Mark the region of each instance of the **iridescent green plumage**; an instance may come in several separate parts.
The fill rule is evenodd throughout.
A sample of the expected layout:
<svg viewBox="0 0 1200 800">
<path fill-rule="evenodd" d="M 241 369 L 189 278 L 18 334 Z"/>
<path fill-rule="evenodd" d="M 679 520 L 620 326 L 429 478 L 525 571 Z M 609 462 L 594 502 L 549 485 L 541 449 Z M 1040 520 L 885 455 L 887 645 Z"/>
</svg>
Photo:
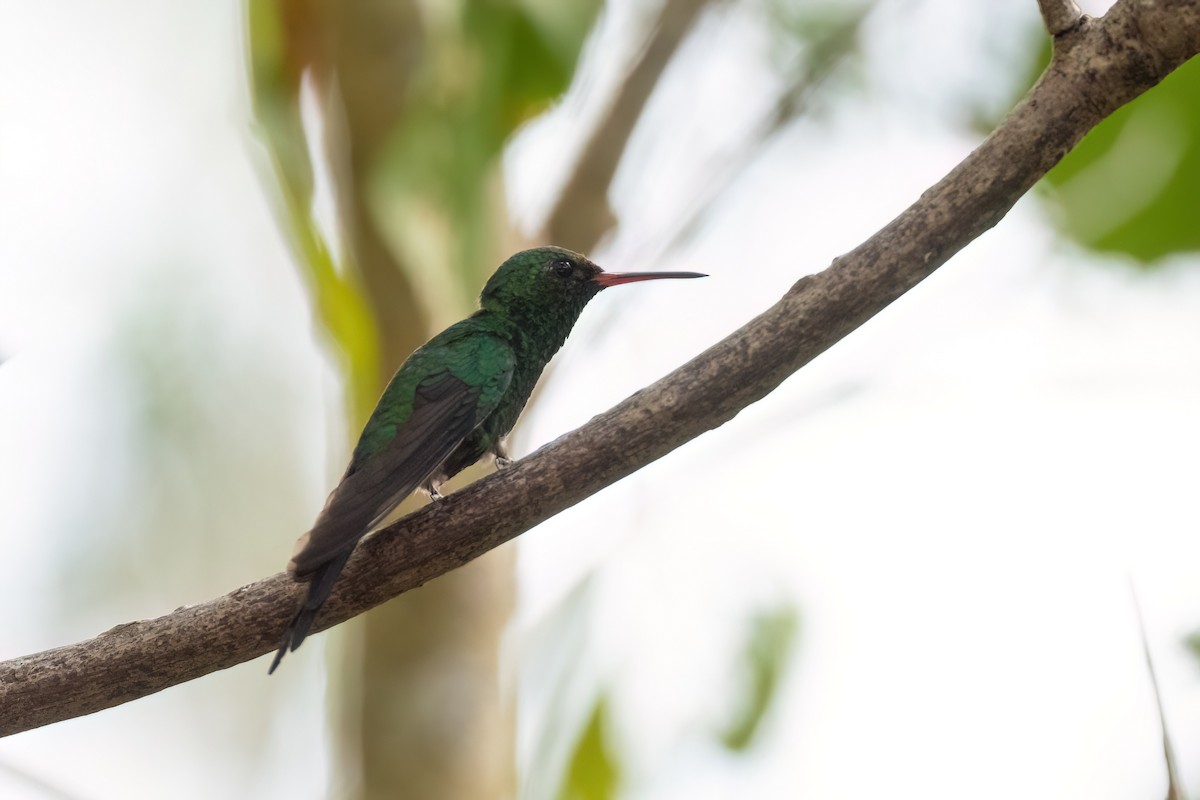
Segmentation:
<svg viewBox="0 0 1200 800">
<path fill-rule="evenodd" d="M 560 348 L 587 303 L 603 288 L 621 283 L 659 278 L 701 277 L 695 273 L 606 273 L 582 255 L 561 248 L 545 247 L 520 252 L 506 261 L 488 281 L 480 297 L 480 310 L 434 337 L 410 356 L 389 383 L 357 443 L 350 464 L 309 533 L 302 537 L 288 569 L 295 577 L 310 581 L 308 596 L 288 627 L 270 670 L 274 671 L 285 653 L 300 646 L 359 539 L 379 525 L 404 498 L 420 487 L 436 497 L 439 484 L 489 453 L 504 459 L 503 439 L 513 427 L 549 359 Z"/>
</svg>

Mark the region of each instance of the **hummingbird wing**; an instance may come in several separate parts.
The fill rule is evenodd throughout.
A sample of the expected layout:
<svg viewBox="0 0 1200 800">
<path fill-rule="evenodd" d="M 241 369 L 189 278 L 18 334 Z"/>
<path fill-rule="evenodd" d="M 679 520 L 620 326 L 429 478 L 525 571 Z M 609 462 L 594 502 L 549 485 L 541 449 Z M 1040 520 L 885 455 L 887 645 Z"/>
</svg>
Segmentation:
<svg viewBox="0 0 1200 800">
<path fill-rule="evenodd" d="M 309 593 L 288 628 L 269 671 L 273 672 L 287 650 L 299 647 L 358 541 L 380 523 L 402 500 L 423 484 L 477 426 L 496 410 L 511 380 L 515 358 L 508 344 L 494 335 L 450 328 L 411 356 L 393 379 L 364 430 L 345 475 L 329 497 L 310 532 L 301 538 L 288 570 L 296 577 L 309 577 Z"/>
<path fill-rule="evenodd" d="M 433 341 L 420 351 L 416 380 L 405 374 L 408 363 L 399 371 L 362 434 L 349 467 L 288 567 L 296 577 L 303 577 L 344 550 L 352 548 L 359 539 L 380 523 L 402 500 L 423 484 L 463 441 L 498 406 L 511 379 L 515 359 L 508 344 L 493 336 L 458 336 L 444 342 Z M 401 394 L 413 382 L 411 410 L 406 416 L 388 401 L 394 385 Z"/>
</svg>

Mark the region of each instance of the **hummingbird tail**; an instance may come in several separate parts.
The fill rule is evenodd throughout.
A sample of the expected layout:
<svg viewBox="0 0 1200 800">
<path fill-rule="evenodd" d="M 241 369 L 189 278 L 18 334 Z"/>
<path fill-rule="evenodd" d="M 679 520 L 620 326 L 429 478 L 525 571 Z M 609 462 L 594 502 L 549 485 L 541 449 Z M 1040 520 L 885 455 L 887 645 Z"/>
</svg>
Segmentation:
<svg viewBox="0 0 1200 800">
<path fill-rule="evenodd" d="M 272 674 L 279 665 L 286 653 L 298 649 L 310 632 L 313 624 L 320 610 L 328 599 L 338 577 L 348 561 L 354 548 L 350 548 L 336 555 L 330 560 L 316 568 L 311 574 L 307 596 L 284 632 L 280 646 L 267 673 Z"/>
</svg>

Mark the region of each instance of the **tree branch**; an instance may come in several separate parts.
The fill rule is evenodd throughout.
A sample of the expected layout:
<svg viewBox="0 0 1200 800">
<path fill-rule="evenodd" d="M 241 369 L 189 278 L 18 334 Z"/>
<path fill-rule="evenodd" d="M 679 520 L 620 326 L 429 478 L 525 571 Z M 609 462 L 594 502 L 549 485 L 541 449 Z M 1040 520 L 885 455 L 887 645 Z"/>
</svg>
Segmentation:
<svg viewBox="0 0 1200 800">
<path fill-rule="evenodd" d="M 648 42 L 627 74 L 616 96 L 592 132 L 542 228 L 542 240 L 583 252 L 589 251 L 616 222 L 608 201 L 608 191 L 629 139 L 653 90 L 682 42 L 709 0 L 665 0 Z"/>
<path fill-rule="evenodd" d="M 1100 120 L 1153 85 L 1200 50 L 1200 5 L 1194 0 L 1120 0 L 1102 20 L 1081 19 L 1074 46 L 1057 54 L 1036 86 L 975 151 L 882 230 L 819 273 L 801 279 L 777 304 L 673 373 L 513 466 L 463 489 L 436 506 L 428 506 L 362 542 L 316 627 L 323 630 L 465 563 L 728 420 L 907 291 L 1003 217 L 1015 202 Z M 273 651 L 302 589 L 280 574 L 241 588 L 225 596 L 154 619 L 123 624 L 91 640 L 0 663 L 0 734 L 9 734 L 107 708 Z"/>
<path fill-rule="evenodd" d="M 809 98 L 828 78 L 856 46 L 864 23 L 878 5 L 873 3 L 860 8 L 815 44 L 815 51 L 804 74 L 783 88 L 773 104 L 752 127 L 744 139 L 738 142 L 725 157 L 706 170 L 708 180 L 694 192 L 685 208 L 659 241 L 654 242 L 648 251 L 639 251 L 639 260 L 645 263 L 656 263 L 663 254 L 671 251 L 693 232 L 736 178 L 743 174 L 775 136 L 786 130 L 788 125 L 806 112 Z"/>
<path fill-rule="evenodd" d="M 1082 12 L 1074 0 L 1038 0 L 1039 8 L 1048 32 L 1053 38 L 1067 32 L 1077 25 L 1082 18 Z"/>
</svg>

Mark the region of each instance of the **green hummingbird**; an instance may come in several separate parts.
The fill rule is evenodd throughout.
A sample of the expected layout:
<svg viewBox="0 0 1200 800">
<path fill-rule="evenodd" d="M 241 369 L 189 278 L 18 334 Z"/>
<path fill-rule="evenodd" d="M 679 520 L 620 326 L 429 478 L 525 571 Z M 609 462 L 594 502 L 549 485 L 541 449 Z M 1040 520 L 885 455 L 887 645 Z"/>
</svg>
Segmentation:
<svg viewBox="0 0 1200 800">
<path fill-rule="evenodd" d="M 440 484 L 491 452 L 499 468 L 510 464 L 504 443 L 549 359 L 559 350 L 588 302 L 602 289 L 625 283 L 657 279 L 706 277 L 694 272 L 608 273 L 579 253 L 556 247 L 540 247 L 513 254 L 488 280 L 480 296 L 480 308 L 468 318 L 450 326 L 412 353 L 393 377 L 364 428 L 347 469 L 308 533 L 301 537 L 288 569 L 295 579 L 309 581 L 308 595 L 286 629 L 269 671 L 273 673 L 287 652 L 299 648 L 359 540 L 382 523 L 403 499 L 420 488 L 438 501 Z"/>
</svg>

